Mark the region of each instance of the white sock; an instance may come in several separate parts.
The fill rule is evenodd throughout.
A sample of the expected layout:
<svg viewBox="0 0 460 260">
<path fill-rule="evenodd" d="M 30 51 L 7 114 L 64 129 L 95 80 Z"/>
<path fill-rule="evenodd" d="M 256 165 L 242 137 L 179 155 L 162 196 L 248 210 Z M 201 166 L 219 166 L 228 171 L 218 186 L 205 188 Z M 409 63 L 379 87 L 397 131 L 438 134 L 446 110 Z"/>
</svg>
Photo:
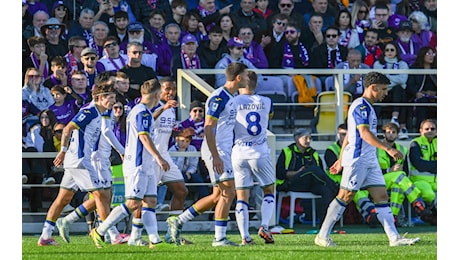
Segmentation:
<svg viewBox="0 0 460 260">
<path fill-rule="evenodd" d="M 129 210 L 126 206 L 125 204 L 120 204 L 120 205 L 114 208 L 103 223 L 95 230 L 101 235 L 105 235 L 105 234 L 108 230 L 110 228 L 115 225 L 126 217 L 130 214 Z"/>
<path fill-rule="evenodd" d="M 330 238 L 330 234 L 335 224 L 341 217 L 346 208 L 346 204 L 338 200 L 338 198 L 334 198 L 330 203 L 328 208 L 327 213 L 321 226 L 318 236 L 324 239 Z"/>
<path fill-rule="evenodd" d="M 142 210 L 142 219 L 144 223 L 144 226 L 147 232 L 149 239 L 149 241 L 153 243 L 157 243 L 161 242 L 161 240 L 158 234 L 157 220 L 155 210 L 154 208 L 147 208 L 143 207 Z"/>
<path fill-rule="evenodd" d="M 235 215 L 238 228 L 242 239 L 246 239 L 246 238 L 250 237 L 249 232 L 249 219 L 248 206 L 247 202 L 246 202 L 242 200 L 237 200 L 237 202 L 235 208 Z"/>
<path fill-rule="evenodd" d="M 389 240 L 389 241 L 393 241 L 397 239 L 399 236 L 399 234 L 397 230 L 394 222 L 394 218 L 391 210 L 388 204 L 375 204 L 376 208 L 377 217 L 379 221 L 382 225 L 387 236 Z"/>
<path fill-rule="evenodd" d="M 276 205 L 275 199 L 273 194 L 266 194 L 263 199 L 261 206 L 261 226 L 265 227 L 264 228 L 268 229 L 269 223 L 272 215 L 275 210 L 275 203 Z"/>
</svg>

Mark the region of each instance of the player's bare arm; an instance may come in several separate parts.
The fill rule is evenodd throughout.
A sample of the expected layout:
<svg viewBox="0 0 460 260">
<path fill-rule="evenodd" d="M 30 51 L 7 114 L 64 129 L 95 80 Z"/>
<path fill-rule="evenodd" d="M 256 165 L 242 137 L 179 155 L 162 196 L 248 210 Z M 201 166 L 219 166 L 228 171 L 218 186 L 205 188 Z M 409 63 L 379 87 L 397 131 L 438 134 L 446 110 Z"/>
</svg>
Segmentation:
<svg viewBox="0 0 460 260">
<path fill-rule="evenodd" d="M 170 167 L 169 163 L 165 160 L 163 158 L 158 151 L 155 146 L 153 142 L 148 134 L 139 134 L 139 139 L 148 152 L 153 155 L 160 167 L 163 171 L 167 171 L 171 168 Z"/>
<path fill-rule="evenodd" d="M 214 131 L 216 127 L 217 123 L 217 119 L 208 116 L 205 118 L 204 129 L 204 134 L 206 138 L 206 141 L 212 156 L 213 164 L 213 168 L 216 173 L 221 174 L 224 172 L 224 165 L 218 153 Z"/>
<path fill-rule="evenodd" d="M 56 156 L 53 162 L 53 164 L 57 167 L 61 166 L 62 164 L 69 145 L 72 132 L 77 128 L 71 121 L 63 130 L 61 138 L 61 149 Z"/>
</svg>

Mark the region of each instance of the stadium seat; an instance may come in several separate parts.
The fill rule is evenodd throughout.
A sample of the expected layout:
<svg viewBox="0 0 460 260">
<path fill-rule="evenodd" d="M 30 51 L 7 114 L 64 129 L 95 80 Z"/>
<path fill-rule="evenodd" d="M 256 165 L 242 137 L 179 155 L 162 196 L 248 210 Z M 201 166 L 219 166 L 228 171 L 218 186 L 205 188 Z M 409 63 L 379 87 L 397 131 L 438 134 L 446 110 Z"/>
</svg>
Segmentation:
<svg viewBox="0 0 460 260">
<path fill-rule="evenodd" d="M 297 192 L 289 191 L 287 192 L 279 192 L 277 193 L 278 199 L 276 213 L 276 223 L 279 224 L 280 215 L 281 211 L 281 207 L 282 201 L 284 197 L 290 197 L 290 203 L 289 224 L 289 228 L 293 228 L 295 212 L 294 214 L 295 205 L 295 202 L 297 198 L 304 199 L 311 199 L 312 201 L 312 226 L 315 227 L 316 225 L 316 203 L 315 199 L 320 198 L 322 197 L 319 195 L 314 194 L 310 192 Z"/>
<path fill-rule="evenodd" d="M 280 77 L 276 76 L 263 76 L 257 85 L 255 92 L 260 95 L 268 97 L 271 99 L 273 104 L 280 103 L 287 103 L 287 97 L 286 93 L 284 89 L 284 85 L 283 81 Z M 272 119 L 285 119 L 287 115 L 288 110 L 288 106 L 278 106 L 274 105 L 274 114 Z"/>
</svg>

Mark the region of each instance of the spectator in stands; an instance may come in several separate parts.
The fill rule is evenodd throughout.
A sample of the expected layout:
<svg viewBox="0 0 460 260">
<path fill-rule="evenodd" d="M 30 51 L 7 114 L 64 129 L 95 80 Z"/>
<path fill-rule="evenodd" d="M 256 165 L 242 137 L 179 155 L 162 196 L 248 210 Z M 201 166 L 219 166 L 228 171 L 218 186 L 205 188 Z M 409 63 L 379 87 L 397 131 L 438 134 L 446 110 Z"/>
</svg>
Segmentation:
<svg viewBox="0 0 460 260">
<path fill-rule="evenodd" d="M 310 53 L 312 53 L 313 49 L 315 48 L 324 42 L 325 38 L 324 32 L 322 31 L 323 23 L 324 23 L 323 18 L 320 14 L 314 13 L 310 16 L 310 19 L 307 28 L 305 31 L 306 35 L 306 37 L 301 37 L 305 39 L 305 43 L 307 48 Z"/>
<path fill-rule="evenodd" d="M 421 6 L 421 1 L 417 0 L 401 0 L 400 2 L 396 4 L 395 9 L 395 13 L 398 14 L 403 15 L 407 17 L 409 17 L 410 14 L 415 11 L 419 11 Z"/>
<path fill-rule="evenodd" d="M 426 119 L 421 122 L 419 130 L 420 136 L 415 138 L 411 141 L 409 153 L 410 165 L 410 179 L 418 189 L 420 189 L 422 198 L 426 202 L 427 206 L 433 213 L 431 220 L 431 224 L 436 224 L 437 220 L 437 143 L 437 124 L 435 119 Z"/>
<path fill-rule="evenodd" d="M 326 172 L 329 177 L 336 183 L 340 185 L 342 177 L 342 170 L 337 173 L 332 173 L 330 169 L 334 163 L 338 160 L 342 147 L 344 139 L 347 134 L 347 124 L 340 124 L 337 128 L 337 141 L 332 144 L 326 148 L 324 155 L 324 160 L 326 164 Z M 356 208 L 362 216 L 365 223 L 371 227 L 375 227 L 378 223 L 375 207 L 374 203 L 369 199 L 368 193 L 362 193 L 358 192 L 355 196 L 353 200 Z"/>
<path fill-rule="evenodd" d="M 214 68 L 216 64 L 221 58 L 223 54 L 228 52 L 227 46 L 225 42 L 224 44 L 222 33 L 222 29 L 218 26 L 213 26 L 208 33 L 208 40 L 204 40 L 200 42 L 197 51 L 198 55 L 203 59 L 205 65 L 209 67 L 206 68 Z M 214 79 L 212 82 L 207 82 L 212 86 L 214 86 Z"/>
<path fill-rule="evenodd" d="M 134 1 L 133 10 L 133 12 L 138 22 L 139 22 L 145 25 L 148 25 L 151 12 L 156 9 L 160 9 L 161 10 L 166 14 L 166 19 L 164 20 L 169 20 L 169 19 L 172 15 L 170 1 L 160 0 L 153 1 L 151 0 L 136 0 L 138 1 Z"/>
<path fill-rule="evenodd" d="M 125 107 L 121 101 L 117 101 L 113 106 L 114 116 L 114 124 L 113 131 L 115 136 L 122 146 L 125 147 L 126 143 L 126 122 L 127 112 L 125 111 Z"/>
<path fill-rule="evenodd" d="M 88 9 L 95 10 L 97 9 L 99 4 L 97 1 L 91 0 L 78 0 L 80 1 L 72 0 L 63 0 L 65 6 L 69 8 L 69 11 L 72 16 L 70 19 L 74 21 L 77 21 L 81 15 L 84 9 Z"/>
<path fill-rule="evenodd" d="M 135 100 L 136 98 L 140 97 L 140 87 L 145 81 L 150 79 L 157 78 L 157 75 L 154 70 L 150 67 L 146 66 L 141 63 L 143 52 L 143 45 L 135 41 L 131 42 L 127 45 L 127 53 L 129 60 L 127 65 L 120 70 L 128 75 L 130 83 L 127 95 L 131 100 Z"/>
<path fill-rule="evenodd" d="M 390 11 L 389 5 L 388 5 L 384 3 L 378 3 L 374 6 L 375 12 L 375 21 L 373 21 L 371 28 L 377 29 L 378 33 L 378 41 L 377 41 L 381 48 L 383 48 L 384 44 L 386 43 L 395 41 L 397 39 L 397 35 L 395 34 L 395 30 L 389 26 L 389 24 L 388 20 L 390 16 Z"/>
<path fill-rule="evenodd" d="M 254 39 L 254 33 L 251 25 L 244 24 L 239 27 L 238 37 L 243 41 L 243 53 L 244 57 L 250 61 L 256 67 L 260 69 L 268 68 L 268 61 L 263 49 Z"/>
<path fill-rule="evenodd" d="M 105 71 L 118 71 L 125 66 L 128 62 L 128 58 L 126 54 L 120 54 L 120 48 L 118 40 L 116 36 L 111 35 L 106 38 L 104 42 L 104 54 L 98 61 L 96 65 L 98 71 L 102 72 Z"/>
<path fill-rule="evenodd" d="M 312 68 L 335 69 L 336 65 L 342 62 L 346 61 L 348 50 L 347 48 L 339 44 L 339 34 L 340 32 L 338 28 L 333 26 L 326 29 L 325 33 L 325 37 L 326 41 L 321 44 L 313 50 L 311 54 L 311 58 L 310 67 Z M 322 75 L 317 75 L 321 80 L 323 87 L 325 84 L 325 79 L 332 75 L 328 75 L 320 74 Z"/>
<path fill-rule="evenodd" d="M 373 68 L 374 64 L 382 54 L 383 52 L 379 45 L 377 44 L 378 38 L 378 33 L 376 29 L 370 28 L 364 32 L 364 41 L 360 45 L 355 48 L 360 51 L 362 56 L 362 62 L 367 65 L 371 68 Z"/>
<path fill-rule="evenodd" d="M 117 101 L 122 103 L 123 107 L 123 110 L 126 115 L 130 112 L 132 107 L 134 107 L 135 103 L 134 100 L 130 99 L 127 94 L 128 90 L 129 90 L 130 82 L 129 78 L 127 74 L 119 70 L 116 74 L 114 87 L 116 91 L 116 99 Z"/>
<path fill-rule="evenodd" d="M 87 87 L 87 82 L 88 80 L 86 74 L 82 71 L 77 71 L 72 74 L 71 79 L 70 89 L 66 89 L 67 94 L 68 93 L 75 98 L 77 104 L 81 109 L 81 106 L 88 103 L 92 100 L 91 90 L 92 89 Z"/>
<path fill-rule="evenodd" d="M 119 11 L 123 11 L 127 13 L 128 15 L 128 17 L 129 23 L 133 23 L 136 22 L 136 18 L 134 14 L 131 6 L 129 2 L 133 3 L 131 2 L 133 1 L 125 0 L 110 0 L 113 10 L 115 14 Z M 115 21 L 115 16 L 114 19 Z"/>
<path fill-rule="evenodd" d="M 208 67 L 197 53 L 198 43 L 197 39 L 191 34 L 186 34 L 182 39 L 181 48 L 181 52 L 172 57 L 171 64 L 171 77 L 175 79 L 177 76 L 177 69 L 199 69 L 203 68 Z M 197 99 L 203 101 L 205 101 L 207 97 L 200 91 L 194 86 L 192 86 L 191 93 L 191 100 Z"/>
<path fill-rule="evenodd" d="M 352 93 L 353 100 L 358 97 L 361 96 L 364 90 L 363 84 L 363 80 L 364 74 L 343 74 L 343 90 Z M 370 69 L 369 66 L 361 62 L 362 58 L 361 59 L 361 54 L 358 50 L 354 49 L 350 49 L 347 56 L 347 61 L 340 63 L 335 67 L 338 69 L 347 69 L 345 70 L 354 69 Z M 335 89 L 329 89 L 329 90 L 335 91 Z"/>
<path fill-rule="evenodd" d="M 171 76 L 171 62 L 173 57 L 181 52 L 181 44 L 180 40 L 181 32 L 180 26 L 174 23 L 171 23 L 165 26 L 165 36 L 166 40 L 162 47 L 160 51 L 159 58 L 161 61 L 158 65 L 158 75 L 163 77 L 164 76 Z"/>
<path fill-rule="evenodd" d="M 232 37 L 227 44 L 229 52 L 228 54 L 224 54 L 220 60 L 216 64 L 215 69 L 227 69 L 228 65 L 235 62 L 239 62 L 244 64 L 250 69 L 257 69 L 249 60 L 244 57 L 244 53 L 243 48 L 244 44 L 242 40 L 237 37 Z M 218 88 L 224 85 L 226 81 L 226 74 L 215 74 L 216 81 L 215 88 Z"/>
<path fill-rule="evenodd" d="M 313 11 L 309 13 L 304 14 L 304 24 L 307 25 L 310 19 L 310 17 L 313 13 L 317 13 L 323 16 L 323 24 L 322 31 L 326 33 L 326 29 L 334 24 L 335 20 L 336 19 L 334 14 L 328 11 L 328 0 L 312 0 L 312 3 Z"/>
<path fill-rule="evenodd" d="M 256 0 L 256 5 L 253 9 L 254 12 L 259 13 L 267 22 L 267 18 L 272 14 L 273 14 L 273 10 L 269 9 L 268 7 L 269 1 L 267 0 Z"/>
<path fill-rule="evenodd" d="M 185 183 L 203 183 L 205 182 L 203 178 L 198 169 L 198 164 L 201 157 L 193 157 L 175 156 L 171 156 L 172 160 L 178 167 L 182 173 Z M 169 148 L 169 152 L 196 152 L 197 150 L 194 145 L 190 145 L 192 138 L 191 133 L 195 134 L 194 131 L 189 131 L 188 129 L 184 129 L 175 136 L 175 144 Z M 209 189 L 207 185 L 201 185 L 197 186 L 193 186 L 189 188 L 189 192 L 197 191 L 198 195 L 194 202 L 210 194 Z"/>
<path fill-rule="evenodd" d="M 253 28 L 253 32 L 257 39 L 260 38 L 261 34 L 267 30 L 267 26 L 266 22 L 264 18 L 261 14 L 254 12 L 253 9 L 256 5 L 255 0 L 240 0 L 240 8 L 237 10 L 230 13 L 235 23 L 237 30 L 244 25 L 249 25 Z"/>
<path fill-rule="evenodd" d="M 364 0 L 356 0 L 353 4 L 351 11 L 351 26 L 357 30 L 360 42 L 361 44 L 364 40 L 364 32 L 369 29 L 370 29 L 372 22 L 369 17 L 369 7 Z"/>
<path fill-rule="evenodd" d="M 278 11 L 274 11 L 272 15 L 267 18 L 267 24 L 271 22 L 273 25 L 274 20 L 273 17 L 278 14 L 283 14 L 287 15 L 289 20 L 288 22 L 292 22 L 297 23 L 297 27 L 301 29 L 299 30 L 303 33 L 306 28 L 306 24 L 308 24 L 304 22 L 304 18 L 303 15 L 304 11 L 296 11 L 294 10 L 295 6 L 293 0 L 278 0 L 277 5 Z M 270 30 L 271 32 L 271 28 L 267 28 Z"/>
<path fill-rule="evenodd" d="M 228 5 L 219 9 L 217 9 L 215 2 L 215 0 L 199 0 L 199 2 L 196 10 L 192 11 L 196 11 L 201 15 L 203 24 L 204 24 L 207 31 L 212 27 L 220 24 L 219 20 L 225 15 L 229 15 L 231 8 L 233 4 Z"/>
<path fill-rule="evenodd" d="M 277 160 L 276 167 L 276 185 L 278 191 L 287 191 L 310 192 L 321 196 L 320 210 L 318 215 L 321 220 L 324 218 L 328 205 L 338 192 L 338 185 L 331 180 L 324 171 L 323 163 L 317 151 L 310 146 L 311 140 L 311 132 L 304 128 L 300 128 L 295 130 L 293 137 L 295 142 L 283 148 Z"/>
<path fill-rule="evenodd" d="M 49 89 L 43 86 L 42 81 L 43 81 L 43 77 L 36 68 L 30 67 L 25 72 L 24 84 L 22 90 L 22 100 L 26 100 L 30 103 L 34 105 L 35 107 L 41 111 L 49 108 L 53 103 L 54 105 L 54 100 L 51 94 Z"/>
<path fill-rule="evenodd" d="M 25 71 L 29 68 L 32 67 L 36 68 L 40 75 L 45 78 L 49 76 L 51 73 L 48 60 L 48 56 L 46 53 L 46 41 L 43 37 L 39 36 L 33 36 L 26 40 L 31 51 L 30 57 L 22 61 L 22 65 L 23 75 L 25 75 Z"/>
<path fill-rule="evenodd" d="M 79 98 L 77 102 L 74 98 L 67 98 L 67 95 L 71 95 L 65 90 L 69 87 L 65 87 L 62 85 L 56 84 L 51 89 L 51 93 L 53 96 L 55 103 L 48 108 L 53 111 L 55 115 L 57 122 L 67 125 L 75 115 L 77 112 L 79 107 L 80 107 L 84 104 L 81 104 L 83 100 Z M 79 96 L 75 93 L 73 92 L 74 96 Z"/>
<path fill-rule="evenodd" d="M 94 11 L 95 12 L 94 21 L 101 21 L 107 24 L 113 23 L 113 17 L 115 13 L 114 9 L 110 0 L 95 0 L 98 4 Z"/>
<path fill-rule="evenodd" d="M 437 103 L 437 74 L 409 74 L 407 84 L 406 92 L 408 96 L 408 102 L 421 103 Z M 436 51 L 430 46 L 425 46 L 420 49 L 414 63 L 410 68 L 417 69 L 437 69 Z M 415 125 L 419 126 L 423 120 L 428 118 L 437 119 L 437 110 L 436 106 L 424 106 L 419 106 L 414 107 L 415 117 Z M 410 117 L 413 114 L 409 114 Z"/>
<path fill-rule="evenodd" d="M 70 79 L 72 75 L 75 71 L 79 71 L 83 70 L 83 65 L 81 62 L 81 53 L 87 46 L 85 39 L 81 36 L 74 36 L 69 38 L 68 43 L 69 52 L 64 56 L 66 58 L 67 66 L 67 75 Z"/>
<path fill-rule="evenodd" d="M 399 25 L 399 27 L 396 33 L 398 37 L 396 41 L 397 46 L 399 50 L 402 61 L 403 60 L 410 66 L 412 65 L 419 50 L 422 47 L 419 42 L 414 42 L 411 38 L 413 34 L 412 23 L 409 21 L 402 21 Z"/>
<path fill-rule="evenodd" d="M 105 22 L 98 20 L 99 21 L 95 21 L 91 29 L 91 30 L 93 37 L 93 45 L 88 47 L 91 47 L 97 50 L 98 57 L 102 57 L 104 54 L 104 43 L 107 37 L 109 32 L 109 28 L 107 24 Z"/>
<path fill-rule="evenodd" d="M 347 48 L 354 48 L 358 46 L 360 44 L 358 32 L 353 26 L 351 22 L 351 13 L 346 9 L 344 9 L 339 11 L 335 19 L 334 25 L 338 28 L 339 28 L 339 44 Z"/>
<path fill-rule="evenodd" d="M 126 42 L 128 41 L 128 37 L 127 26 L 131 23 L 128 18 L 128 14 L 124 11 L 119 11 L 115 13 L 113 18 L 114 22 L 114 26 L 112 27 L 108 27 L 110 28 L 109 32 L 109 36 L 114 36 L 118 38 L 118 42 L 121 43 Z"/>
<path fill-rule="evenodd" d="M 172 16 L 169 17 L 169 19 L 166 19 L 166 23 L 165 24 L 175 23 L 180 26 L 181 26 L 183 19 L 184 16 L 187 12 L 187 4 L 186 0 L 172 0 L 171 3 L 171 8 Z"/>
<path fill-rule="evenodd" d="M 434 33 L 431 31 L 429 26 L 427 17 L 422 12 L 418 11 L 414 11 L 414 12 L 410 14 L 408 18 L 412 25 L 413 34 L 412 34 L 411 38 L 412 42 L 417 43 L 422 47 L 429 46 Z"/>
<path fill-rule="evenodd" d="M 39 121 L 38 116 L 40 112 L 40 110 L 36 107 L 30 101 L 23 99 L 22 102 L 22 135 L 24 138 L 27 134 L 28 129 L 34 124 Z"/>
<path fill-rule="evenodd" d="M 190 103 L 190 110 L 189 117 L 183 121 L 178 124 L 178 131 L 188 128 L 193 128 L 195 133 L 192 137 L 191 145 L 195 146 L 196 150 L 200 151 L 204 136 L 204 118 L 205 106 L 201 101 L 195 100 Z M 198 165 L 199 171 L 206 182 L 210 182 L 209 174 L 204 162 L 200 156 Z"/>
<path fill-rule="evenodd" d="M 267 31 L 262 37 L 260 44 L 264 50 L 265 53 L 267 57 L 268 58 L 274 45 L 284 39 L 284 34 L 285 28 L 288 22 L 289 16 L 285 14 L 279 13 L 272 16 L 271 17 L 271 21 L 267 20 L 267 23 L 271 23 L 268 27 Z"/>
<path fill-rule="evenodd" d="M 374 64 L 374 69 L 410 69 L 407 63 L 401 59 L 399 50 L 394 42 L 389 42 L 384 45 L 384 52 Z M 407 102 L 406 91 L 405 91 L 407 84 L 408 74 L 390 74 L 386 75 L 391 82 L 389 86 L 388 94 L 382 101 L 382 103 L 403 103 Z M 396 124 L 400 128 L 399 139 L 403 140 L 408 138 L 408 131 L 406 127 L 407 113 L 407 108 L 404 106 L 399 106 L 391 106 L 391 122 Z M 382 107 L 378 106 L 377 105 L 376 110 L 377 115 L 381 113 Z"/>
<path fill-rule="evenodd" d="M 81 11 L 80 16 L 77 23 L 75 23 L 69 28 L 69 32 L 68 36 L 69 38 L 73 36 L 82 36 L 85 40 L 86 44 L 90 47 L 94 46 L 94 41 L 93 36 L 91 32 L 92 27 L 95 20 L 94 18 L 95 14 L 93 10 L 91 9 L 86 8 Z"/>
<path fill-rule="evenodd" d="M 187 34 L 191 34 L 195 36 L 199 43 L 200 42 L 208 39 L 208 33 L 204 25 L 201 21 L 201 17 L 198 13 L 194 12 L 187 12 L 184 16 L 181 24 L 182 32 L 182 37 Z"/>
<path fill-rule="evenodd" d="M 234 21 L 232 16 L 228 14 L 225 14 L 221 16 L 220 17 L 217 24 L 222 30 L 223 39 L 224 43 L 228 43 L 228 42 L 232 37 L 236 37 L 237 33 L 236 22 Z"/>
<path fill-rule="evenodd" d="M 34 148 L 36 152 L 56 152 L 54 145 L 53 138 L 53 127 L 56 122 L 56 118 L 54 112 L 49 109 L 44 109 L 39 114 L 39 122 L 31 127 L 25 139 L 25 147 L 28 148 L 30 147 Z M 55 184 L 56 182 L 55 178 L 51 174 L 51 168 L 53 165 L 53 159 L 47 158 L 42 158 L 44 159 L 39 159 L 44 166 L 46 170 L 42 177 L 43 179 L 42 184 Z"/>
<path fill-rule="evenodd" d="M 62 40 L 67 40 L 68 31 L 70 27 L 71 21 L 71 15 L 69 9 L 65 6 L 64 1 L 60 0 L 54 3 L 52 8 L 51 11 L 50 17 L 55 18 L 59 21 L 59 23 L 63 24 L 64 26 L 61 37 Z"/>
<path fill-rule="evenodd" d="M 56 56 L 63 56 L 68 52 L 67 43 L 61 38 L 65 30 L 65 25 L 59 22 L 56 18 L 52 17 L 40 28 L 42 34 L 46 41 L 46 52 L 50 60 Z"/>
<path fill-rule="evenodd" d="M 429 25 L 430 25 L 430 30 L 434 33 L 436 34 L 437 32 L 437 0 L 422 0 L 423 4 L 422 8 L 421 6 L 421 11 L 427 16 Z"/>
<path fill-rule="evenodd" d="M 66 86 L 68 82 L 67 74 L 66 72 L 67 68 L 67 64 L 65 58 L 61 56 L 55 56 L 51 61 L 51 69 L 52 73 L 49 77 L 45 79 L 43 85 L 49 89 L 56 85 L 61 84 Z"/>
<path fill-rule="evenodd" d="M 154 9 L 151 13 L 149 17 L 149 31 L 151 35 L 152 41 L 159 44 L 163 43 L 166 41 L 164 30 L 164 26 L 166 21 L 166 16 L 164 12 L 159 9 Z"/>
<path fill-rule="evenodd" d="M 28 10 L 29 13 L 33 15 L 38 11 L 40 10 L 45 12 L 48 14 L 50 13 L 45 3 L 40 2 L 40 0 L 27 0 Z"/>
<path fill-rule="evenodd" d="M 90 47 L 86 47 L 81 53 L 81 61 L 83 65 L 83 70 L 82 70 L 85 74 L 87 78 L 87 88 L 91 90 L 95 82 L 95 79 L 98 73 L 100 73 L 101 72 L 97 71 L 96 65 L 99 57 L 96 49 Z"/>
<path fill-rule="evenodd" d="M 28 39 L 33 36 L 43 36 L 41 33 L 41 27 L 46 23 L 49 18 L 49 14 L 41 10 L 39 10 L 33 15 L 32 20 L 32 24 L 28 24 L 25 28 L 22 33 L 23 38 L 27 40 Z"/>
</svg>

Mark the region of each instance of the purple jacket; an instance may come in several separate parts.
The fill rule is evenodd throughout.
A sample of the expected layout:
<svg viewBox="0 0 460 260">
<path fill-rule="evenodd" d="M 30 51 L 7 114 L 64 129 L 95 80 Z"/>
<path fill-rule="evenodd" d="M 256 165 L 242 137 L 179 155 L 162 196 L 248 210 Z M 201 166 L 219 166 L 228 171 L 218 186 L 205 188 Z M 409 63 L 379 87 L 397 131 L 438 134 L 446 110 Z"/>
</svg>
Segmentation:
<svg viewBox="0 0 460 260">
<path fill-rule="evenodd" d="M 249 47 L 245 47 L 244 50 L 244 57 L 253 63 L 256 68 L 263 69 L 268 68 L 268 60 L 262 47 L 257 42 L 253 41 L 252 41 Z"/>
</svg>

